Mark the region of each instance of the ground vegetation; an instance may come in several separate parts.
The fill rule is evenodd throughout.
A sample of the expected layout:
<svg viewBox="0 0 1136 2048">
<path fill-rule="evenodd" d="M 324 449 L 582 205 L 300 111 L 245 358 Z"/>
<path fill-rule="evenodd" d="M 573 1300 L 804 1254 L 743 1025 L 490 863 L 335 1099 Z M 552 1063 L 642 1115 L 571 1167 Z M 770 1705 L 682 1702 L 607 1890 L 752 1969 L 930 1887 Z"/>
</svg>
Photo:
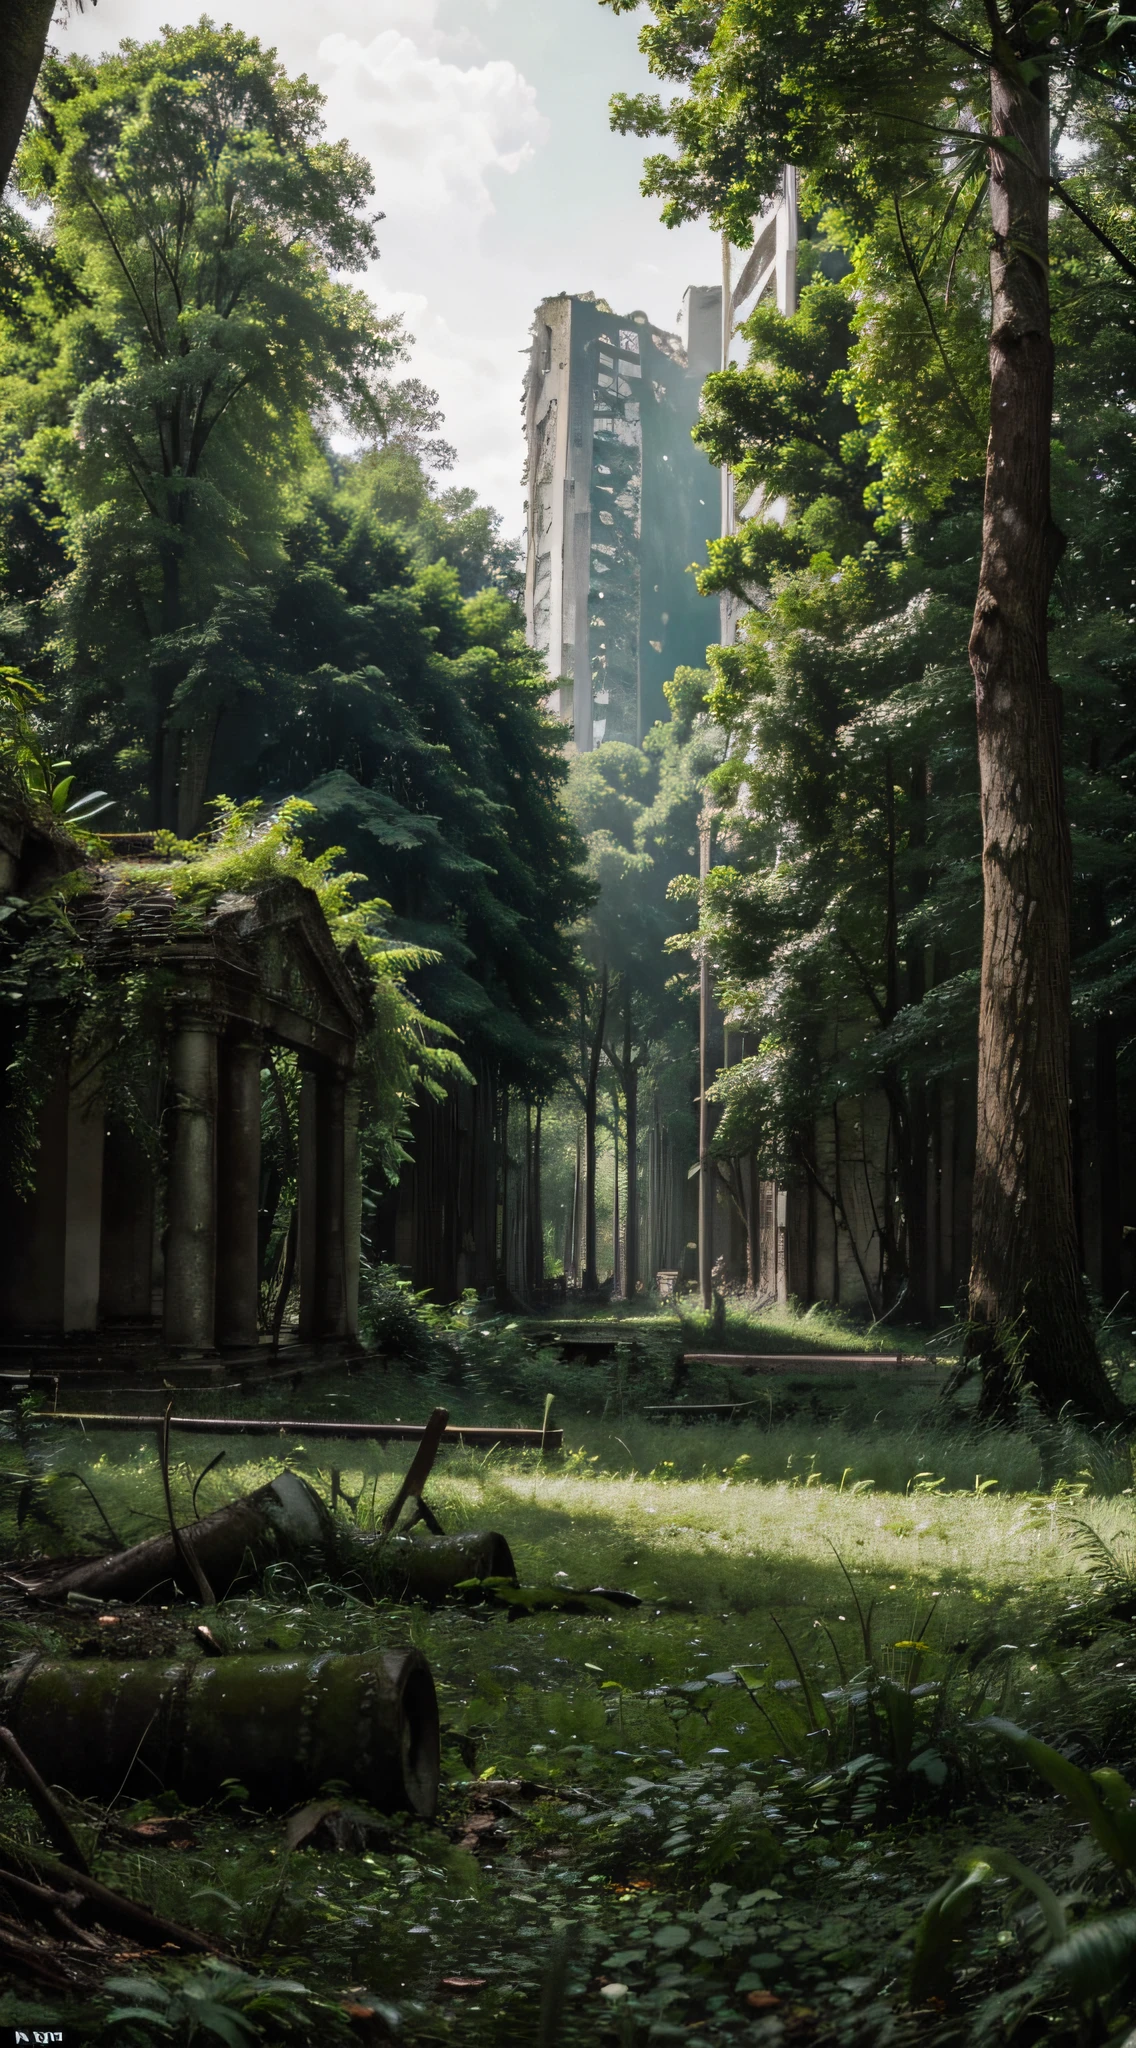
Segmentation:
<svg viewBox="0 0 1136 2048">
<path fill-rule="evenodd" d="M 237 1784 L 218 1806 L 180 1805 L 164 1794 L 109 1813 L 68 1800 L 68 1813 L 100 1876 L 232 1945 L 234 1965 L 134 1963 L 84 2007 L 40 1997 L 36 2008 L 106 2039 L 188 2038 L 189 2016 L 213 2007 L 241 2040 L 370 2031 L 419 2044 L 462 2040 L 639 2043 L 694 2037 L 722 2043 L 1009 2040 L 1017 2029 L 1070 2048 L 1124 2013 L 1130 1952 L 1123 1831 L 1133 1726 L 1124 1615 L 1131 1594 L 1127 1457 L 1069 1424 L 1061 1486 L 1046 1486 L 1043 1415 L 994 1436 L 975 1422 L 970 1395 L 943 1398 L 949 1360 L 897 1391 L 881 1376 L 778 1379 L 739 1423 L 666 1426 L 646 1414 L 702 1319 L 622 1314 L 627 1346 L 604 1366 L 561 1367 L 515 1318 L 425 1310 L 389 1279 L 376 1289 L 376 1330 L 419 1357 L 413 1371 L 393 1356 L 380 1380 L 352 1382 L 350 1412 L 445 1403 L 458 1420 L 538 1420 L 550 1387 L 567 1434 L 561 1463 L 446 1451 L 429 1490 L 446 1529 L 492 1525 L 507 1531 L 526 1596 L 510 1608 L 373 1609 L 288 1571 L 214 1611 L 67 1610 L 33 1618 L 7 1604 L 1 1621 L 12 1653 L 34 1640 L 56 1654 L 192 1654 L 202 1624 L 227 1651 L 422 1646 L 442 1683 L 447 1788 L 437 1825 L 380 1817 L 339 1795 L 337 1835 L 309 1835 L 253 1808 Z M 80 1443 L 30 1403 L 4 1433 L 0 1508 L 5 1548 L 23 1558 L 106 1546 L 106 1516 L 123 1543 L 165 1526 L 156 1451 L 122 1433 Z M 266 1459 L 230 1437 L 175 1449 L 171 1480 L 178 1507 L 206 1512 L 290 1463 L 347 1520 L 369 1528 L 403 1469 L 390 1450 L 339 1448 L 296 1434 Z M 863 1333 L 829 1312 L 732 1320 L 731 1347 L 863 1350 Z M 581 1576 L 638 1593 L 639 1608 L 587 1616 L 556 1611 L 556 1586 Z M 14 1787 L 2 1797 L 4 1837 L 38 1840 L 36 1818 Z M 310 1410 L 345 1415 L 345 1389 L 330 1386 Z M 1101 1335 L 1122 1372 L 1130 1355 L 1118 1332 Z M 30 2006 L 9 1992 L 3 2019 L 19 2025 Z M 267 1413 L 295 1399 L 283 1389 L 264 1397 Z"/>
</svg>

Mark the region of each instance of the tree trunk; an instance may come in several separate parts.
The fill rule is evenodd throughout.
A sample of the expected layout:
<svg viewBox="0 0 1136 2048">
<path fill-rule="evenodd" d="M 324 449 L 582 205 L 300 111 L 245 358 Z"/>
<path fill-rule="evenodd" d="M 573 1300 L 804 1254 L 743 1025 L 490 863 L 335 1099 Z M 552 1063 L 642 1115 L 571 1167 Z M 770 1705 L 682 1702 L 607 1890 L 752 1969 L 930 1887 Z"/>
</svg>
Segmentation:
<svg viewBox="0 0 1136 2048">
<path fill-rule="evenodd" d="M 509 1171 L 508 1144 L 509 1109 L 509 1087 L 505 1085 L 501 1088 L 498 1127 L 499 1184 L 495 1250 L 496 1284 L 496 1298 L 498 1307 L 505 1310 L 511 1307 L 508 1288 Z"/>
<path fill-rule="evenodd" d="M 983 837 L 984 921 L 979 1030 L 978 1126 L 969 1309 L 972 1351 L 983 1360 L 983 1409 L 1000 1416 L 1013 1407 L 1019 1380 L 1031 1382 L 1043 1407 L 1053 1414 L 1068 1402 L 1085 1415 L 1116 1419 L 1123 1411 L 1097 1357 L 1079 1265 L 1075 1221 L 1069 1100 L 1071 852 L 1063 789 L 1060 696 L 1048 673 L 1046 637 L 1049 592 L 1063 542 L 1049 510 L 1053 363 L 1047 279 L 1048 246 L 1049 108 L 1044 67 L 1026 84 L 1012 58 L 991 76 L 991 131 L 1011 146 L 990 150 L 992 241 L 991 407 L 980 579 L 969 652 L 975 678 Z"/>
<path fill-rule="evenodd" d="M 54 0 L 8 0 L 5 25 L 0 38 L 0 191 L 7 184 L 26 120 L 44 53 L 54 8 Z"/>
<path fill-rule="evenodd" d="M 602 972 L 598 1016 L 590 1050 L 585 1099 L 585 1247 L 582 1286 L 585 1294 L 595 1294 L 598 1289 L 596 1230 L 596 1135 L 598 1079 L 606 1018 L 608 991 L 608 970 L 605 963 Z"/>
<path fill-rule="evenodd" d="M 613 1205 L 612 1228 L 612 1294 L 615 1299 L 622 1298 L 624 1293 L 621 1236 L 619 1107 L 618 1088 L 613 1093 Z"/>
<path fill-rule="evenodd" d="M 537 1103 L 532 1139 L 530 1237 L 531 1255 L 530 1292 L 535 1296 L 543 1287 L 545 1274 L 542 1199 L 542 1105 Z"/>
<path fill-rule="evenodd" d="M 167 736 L 168 743 L 178 747 L 177 830 L 179 838 L 191 839 L 203 831 L 206 821 L 206 795 L 219 716 L 219 710 L 203 712 L 191 727 Z"/>
<path fill-rule="evenodd" d="M 746 1180 L 745 1199 L 746 1267 L 746 1292 L 751 1295 L 756 1295 L 758 1288 L 758 1275 L 759 1181 L 756 1156 L 751 1150 L 745 1161 Z"/>
<path fill-rule="evenodd" d="M 640 1221 L 638 1139 L 638 1066 L 632 1063 L 630 1001 L 628 1000 L 625 1016 L 624 1062 L 626 1196 L 625 1248 L 624 1257 L 624 1291 L 627 1298 L 635 1299 L 640 1283 L 639 1256 Z"/>
<path fill-rule="evenodd" d="M 933 1324 L 937 1305 L 932 1278 L 928 1160 L 931 1150 L 931 1125 L 927 1082 L 914 1077 L 904 1089 L 897 1070 L 892 1070 L 900 1115 L 893 1120 L 903 1218 L 903 1238 L 900 1261 L 907 1288 L 905 1311 L 911 1321 Z M 918 762 L 911 774 L 909 794 L 909 823 L 907 835 L 909 901 L 920 902 L 926 897 L 930 883 L 925 857 L 927 800 L 930 786 L 926 765 Z M 927 995 L 926 951 L 922 937 L 917 934 L 907 950 L 905 962 L 906 1004 L 918 1009 Z"/>
<path fill-rule="evenodd" d="M 581 1152 L 580 1131 L 577 1123 L 575 1142 L 575 1157 L 572 1196 L 565 1234 L 564 1257 L 565 1283 L 575 1285 L 579 1276 L 578 1243 L 579 1239 L 579 1215 L 581 1184 Z"/>
<path fill-rule="evenodd" d="M 700 1304 L 703 1310 L 709 1312 L 712 1306 L 714 1187 L 714 1166 L 710 1150 L 710 1109 L 708 1093 L 712 1078 L 709 1044 L 711 994 L 710 965 L 707 943 L 703 938 L 699 948 L 699 1063 L 698 1128 L 698 1251 Z M 712 861 L 712 821 L 708 809 L 700 817 L 700 884 L 705 884 Z"/>
<path fill-rule="evenodd" d="M 1096 1122 L 1101 1226 L 1100 1287 L 1105 1310 L 1111 1310 L 1123 1295 L 1120 1148 L 1120 1123 L 1118 1073 L 1118 1027 L 1116 1015 L 1110 1010 L 1096 1020 L 1095 1033 L 1094 1103 Z"/>
</svg>

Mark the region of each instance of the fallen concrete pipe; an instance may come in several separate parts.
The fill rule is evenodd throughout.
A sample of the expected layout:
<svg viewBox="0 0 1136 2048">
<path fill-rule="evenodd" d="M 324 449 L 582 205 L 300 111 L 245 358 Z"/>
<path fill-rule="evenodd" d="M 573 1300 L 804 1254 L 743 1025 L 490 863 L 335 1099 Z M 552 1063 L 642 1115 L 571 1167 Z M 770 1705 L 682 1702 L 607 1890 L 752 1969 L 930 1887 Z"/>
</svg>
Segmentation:
<svg viewBox="0 0 1136 2048">
<path fill-rule="evenodd" d="M 441 1602 L 451 1596 L 458 1585 L 470 1579 L 500 1578 L 516 1581 L 516 1568 L 506 1537 L 493 1531 L 468 1531 L 452 1535 L 421 1539 L 409 1535 L 356 1541 L 357 1562 L 379 1598 Z"/>
<path fill-rule="evenodd" d="M 51 1662 L 31 1655 L 10 1671 L 0 1688 L 0 1714 L 44 1779 L 82 1796 L 111 1801 L 121 1793 L 137 1798 L 170 1789 L 189 1803 L 210 1799 L 231 1779 L 242 1785 L 255 1805 L 278 1809 L 315 1797 L 330 1781 L 340 1781 L 378 1810 L 433 1817 L 438 1799 L 440 1738 L 436 1693 L 430 1667 L 420 1651 L 357 1654 L 236 1655 L 219 1659 Z"/>
</svg>

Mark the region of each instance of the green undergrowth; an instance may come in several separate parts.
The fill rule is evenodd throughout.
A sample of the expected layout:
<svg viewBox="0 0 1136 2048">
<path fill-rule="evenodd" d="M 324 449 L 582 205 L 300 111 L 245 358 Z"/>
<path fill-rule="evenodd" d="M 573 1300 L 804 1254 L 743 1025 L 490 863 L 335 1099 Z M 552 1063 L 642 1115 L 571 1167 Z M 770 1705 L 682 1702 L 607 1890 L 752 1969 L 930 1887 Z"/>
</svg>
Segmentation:
<svg viewBox="0 0 1136 2048">
<path fill-rule="evenodd" d="M 1134 1519 L 1130 1472 L 1084 1443 L 1068 1446 L 1073 1476 L 1042 1493 L 1030 1436 L 986 1438 L 928 1419 L 926 1396 L 884 1422 L 858 1379 L 844 1394 L 815 1382 L 818 1399 L 848 1404 L 820 1425 L 805 1393 L 779 1421 L 682 1429 L 653 1426 L 633 1412 L 568 1413 L 561 1459 L 444 1449 L 427 1491 L 443 1527 L 502 1529 L 525 1585 L 617 1586 L 637 1593 L 641 1607 L 604 1615 L 374 1607 L 282 1570 L 260 1596 L 164 1617 L 160 1653 L 199 1654 L 191 1631 L 204 1618 L 226 1651 L 420 1647 L 432 1662 L 442 1707 L 445 1780 L 439 1825 L 386 1820 L 358 1853 L 286 1848 L 283 1818 L 249 1812 L 238 1785 L 218 1808 L 187 1813 L 194 1842 L 183 1849 L 128 1846 L 120 1827 L 148 1809 L 73 1812 L 102 1877 L 232 1944 L 243 1976 L 149 1964 L 69 2022 L 113 2042 L 204 2039 L 203 2014 L 236 2041 L 351 2037 L 545 2048 L 697 2042 L 962 2040 L 977 1998 L 1011 1977 L 1020 1933 L 1005 1941 L 1009 1879 L 991 1881 L 968 1937 L 967 1968 L 939 2009 L 910 2010 L 906 1978 L 922 1905 L 974 1843 L 991 1839 L 1056 1882 L 1077 1840 L 1049 1797 L 980 1725 L 992 1713 L 1041 1730 L 1091 1767 L 1136 1752 L 1136 1670 L 1123 1611 Z M 107 1432 L 84 1437 L 27 1415 L 0 1445 L 0 1543 L 8 1555 L 84 1553 L 155 1532 L 165 1521 L 154 1444 Z M 381 1510 L 409 1456 L 406 1446 L 176 1436 L 172 1485 L 180 1516 L 207 1511 L 291 1464 L 365 1528 Z M 106 1654 L 89 1611 L 9 1612 L 5 1653 Z M 388 1373 L 323 1387 L 323 1402 L 418 1419 L 446 1383 Z M 526 1389 L 508 1399 L 450 1384 L 447 1402 L 462 1419 L 535 1420 Z M 464 1830 L 480 1784 L 507 1782 L 493 1829 L 471 1848 Z M 0 1831 L 40 1839 L 32 1813 L 14 1791 L 0 1795 Z M 1077 2020 L 1054 1991 L 1042 2039 L 1074 2043 Z"/>
<path fill-rule="evenodd" d="M 377 1817 L 350 1849 L 287 1848 L 284 1816 L 254 1813 L 238 1784 L 213 1808 L 184 1810 L 166 1793 L 135 1809 L 70 1808 L 99 1875 L 231 1946 L 236 1967 L 138 1961 L 95 2002 L 60 2013 L 74 2036 L 110 2043 L 356 2039 L 479 2048 L 654 2048 L 654 2043 L 829 2043 L 838 2048 L 1010 2039 L 1084 2048 L 1125 2009 L 1123 1987 L 1089 2017 L 1046 1963 L 1037 1915 L 1047 1885 L 1074 1922 L 1124 1900 L 1126 1882 L 994 1722 L 1039 1731 L 1085 1769 L 1131 1769 L 1136 1753 L 1136 1530 L 1131 1459 L 1123 1445 L 1024 1415 L 1018 1430 L 979 1431 L 970 1388 L 949 1392 L 949 1356 L 910 1376 L 854 1372 L 747 1380 L 728 1366 L 677 1368 L 682 1351 L 712 1347 L 665 1316 L 621 1318 L 614 1353 L 598 1363 L 566 1362 L 538 1328 L 467 1304 L 459 1318 L 431 1314 L 389 1280 L 390 1361 L 268 1388 L 178 1394 L 180 1412 L 417 1421 L 441 1404 L 455 1422 L 539 1427 L 549 1392 L 563 1452 L 443 1449 L 426 1491 L 444 1529 L 501 1529 L 536 1605 L 370 1606 L 327 1581 L 277 1569 L 259 1595 L 100 1628 L 88 1608 L 0 1613 L 6 1653 L 198 1655 L 201 1620 L 226 1652 L 421 1647 L 436 1675 L 443 1728 L 443 1794 L 437 1824 Z M 158 1532 L 167 1521 L 153 1435 L 67 1428 L 32 1402 L 0 1429 L 0 1552 L 14 1559 L 90 1554 Z M 179 1519 L 190 1520 L 293 1466 L 348 1520 L 371 1529 L 410 1460 L 410 1446 L 307 1437 L 181 1436 L 174 1425 L 171 1482 Z M 864 1331 L 791 1311 L 736 1328 L 737 1350 L 864 1349 Z M 555 1611 L 557 1587 L 630 1590 L 639 1607 L 584 1614 Z M 647 1411 L 666 1400 L 746 1403 L 735 1420 L 664 1421 Z M 123 1830 L 151 1814 L 186 1820 L 186 1847 L 144 1846 Z M 34 1816 L 13 1789 L 0 1793 L 0 1833 L 41 1840 Z M 16 1990 L 0 2001 L 0 2028 L 50 2008 Z M 933 1996 L 910 1999 L 915 1952 L 938 1967 Z"/>
</svg>

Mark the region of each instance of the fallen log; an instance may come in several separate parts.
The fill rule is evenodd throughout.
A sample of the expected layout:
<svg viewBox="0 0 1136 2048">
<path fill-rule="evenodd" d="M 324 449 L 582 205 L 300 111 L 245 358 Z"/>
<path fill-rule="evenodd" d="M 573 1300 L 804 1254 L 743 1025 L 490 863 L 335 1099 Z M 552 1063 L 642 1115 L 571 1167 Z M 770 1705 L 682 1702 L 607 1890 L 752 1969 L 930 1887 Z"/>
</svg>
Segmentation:
<svg viewBox="0 0 1136 2048">
<path fill-rule="evenodd" d="M 359 1654 L 237 1655 L 220 1659 L 52 1662 L 31 1656 L 12 1669 L 3 1684 L 5 1721 L 34 1765 L 45 1776 L 80 1796 L 111 1800 L 123 1793 L 137 1797 L 158 1787 L 198 1803 L 235 1781 L 256 1806 L 285 1807 L 313 1799 L 330 1781 L 340 1781 L 378 1810 L 433 1817 L 438 1801 L 440 1736 L 436 1695 L 430 1667 L 420 1651 Z M 68 1882 L 80 1892 L 94 1882 L 69 1869 Z"/>
<path fill-rule="evenodd" d="M 267 1485 L 226 1505 L 191 1526 L 193 1556 L 219 1599 L 261 1577 L 270 1564 L 284 1562 L 325 1571 L 335 1566 L 336 1527 L 329 1512 L 314 1490 L 295 1473 L 285 1471 Z M 175 1594 L 199 1598 L 198 1584 L 186 1561 L 184 1548 L 168 1533 L 60 1572 L 47 1573 L 35 1581 L 9 1574 L 15 1583 L 37 1598 L 59 1600 L 71 1594 L 96 1596 L 103 1601 L 161 1600 Z"/>
<path fill-rule="evenodd" d="M 383 1442 L 420 1442 L 428 1425 L 293 1419 L 213 1417 L 170 1417 L 170 1428 L 182 1433 L 208 1435 L 235 1434 L 284 1437 L 289 1436 Z M 442 1433 L 441 1443 L 483 1450 L 529 1448 L 544 1449 L 548 1455 L 563 1448 L 563 1429 L 447 1425 Z M 68 1425 L 125 1432 L 160 1431 L 165 1417 L 156 1414 L 85 1412 L 54 1410 L 38 1419 L 51 1426 Z"/>
<path fill-rule="evenodd" d="M 259 1490 L 226 1505 L 180 1533 L 183 1540 L 176 1546 L 172 1534 L 151 1538 L 122 1551 L 33 1579 L 8 1573 L 9 1580 L 35 1599 L 55 1602 L 70 1598 L 125 1603 L 200 1596 L 186 1557 L 186 1537 L 219 1600 L 258 1582 L 270 1565 L 284 1563 L 386 1599 L 437 1602 L 446 1599 L 459 1583 L 474 1578 L 516 1579 L 516 1569 L 506 1538 L 493 1531 L 470 1531 L 448 1536 L 368 1535 L 338 1524 L 318 1495 L 298 1474 L 287 1471 Z M 405 1486 L 398 1497 L 400 1507 L 407 1499 Z"/>
</svg>

